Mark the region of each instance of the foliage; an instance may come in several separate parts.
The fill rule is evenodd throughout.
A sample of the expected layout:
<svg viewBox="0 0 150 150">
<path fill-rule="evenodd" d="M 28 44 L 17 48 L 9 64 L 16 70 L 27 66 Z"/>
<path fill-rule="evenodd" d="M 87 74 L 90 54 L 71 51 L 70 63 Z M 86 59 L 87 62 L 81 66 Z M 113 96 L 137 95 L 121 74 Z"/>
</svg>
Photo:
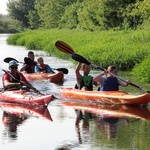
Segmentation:
<svg viewBox="0 0 150 150">
<path fill-rule="evenodd" d="M 136 65 L 133 69 L 131 73 L 133 75 L 138 77 L 140 81 L 148 83 L 149 81 L 150 83 L 150 69 L 149 65 L 150 55 L 147 55 L 149 56 L 144 59 L 143 60 L 140 64 L 136 64 Z"/>
<path fill-rule="evenodd" d="M 23 30 L 22 25 L 19 21 L 12 19 L 11 19 L 7 16 L 2 16 L 4 15 L 0 16 L 0 33 L 14 33 L 19 32 Z"/>
<path fill-rule="evenodd" d="M 30 10 L 34 10 L 34 6 L 35 0 L 14 0 L 16 1 L 12 0 L 8 0 L 7 7 L 7 8 L 9 15 L 10 16 L 14 19 L 16 19 L 21 22 L 22 22 L 25 27 L 28 27 L 29 25 L 29 21 L 27 16 L 28 16 Z"/>
<path fill-rule="evenodd" d="M 27 31 L 22 33 L 16 34 L 8 38 L 8 44 L 14 44 L 24 46 L 29 49 L 33 49 L 42 50 L 46 51 L 51 54 L 63 58 L 69 58 L 69 55 L 62 53 L 56 49 L 55 44 L 56 40 L 61 40 L 69 44 L 73 49 L 77 53 L 83 56 L 92 62 L 105 68 L 110 65 L 116 65 L 120 70 L 131 71 L 134 67 L 138 68 L 143 61 L 150 55 L 149 47 L 150 47 L 150 35 L 149 31 L 140 30 L 132 31 L 99 31 L 93 32 L 77 30 L 62 30 L 54 29 L 52 30 L 43 30 Z M 148 63 L 143 65 L 147 66 L 143 69 L 148 68 L 145 71 L 149 72 L 150 68 Z M 145 76 L 141 76 L 140 80 L 144 81 L 148 74 L 145 74 Z M 141 71 L 137 70 L 140 72 L 134 74 L 135 76 L 139 75 Z"/>
<path fill-rule="evenodd" d="M 7 3 L 9 15 L 14 18 L 22 22 L 25 27 L 29 27 L 32 29 L 45 28 L 43 29 L 60 28 L 66 28 L 71 29 L 75 28 L 92 31 L 101 30 L 116 29 L 114 30 L 123 29 L 136 29 L 146 21 L 144 20 L 149 20 L 150 12 L 150 0 L 116 0 L 118 1 L 110 0 L 47 0 L 14 0 L 9 0 L 8 5 Z"/>
</svg>

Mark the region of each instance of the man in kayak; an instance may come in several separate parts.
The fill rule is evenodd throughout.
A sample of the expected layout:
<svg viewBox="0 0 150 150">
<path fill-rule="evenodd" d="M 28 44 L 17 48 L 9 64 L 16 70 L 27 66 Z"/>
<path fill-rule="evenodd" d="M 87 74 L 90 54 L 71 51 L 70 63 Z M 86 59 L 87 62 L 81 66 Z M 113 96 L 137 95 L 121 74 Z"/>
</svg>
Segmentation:
<svg viewBox="0 0 150 150">
<path fill-rule="evenodd" d="M 75 86 L 76 89 L 85 90 L 92 91 L 93 89 L 93 85 L 97 85 L 97 84 L 94 80 L 93 82 L 93 77 L 90 75 L 89 74 L 91 69 L 91 65 L 85 64 L 82 65 L 82 67 L 83 75 L 81 75 L 80 71 L 81 67 L 81 63 L 79 61 L 78 64 L 76 68 L 76 72 L 75 70 L 77 83 Z M 75 123 L 75 124 L 77 127 L 82 119 L 83 119 L 83 123 L 84 127 L 86 123 L 87 128 L 89 124 L 88 122 L 90 121 L 88 120 L 92 118 L 92 115 L 90 113 L 83 111 L 83 112 L 80 110 L 75 110 L 75 112 L 77 116 Z M 88 117 L 89 119 L 87 119 Z"/>
<path fill-rule="evenodd" d="M 82 67 L 83 75 L 80 74 L 81 64 L 80 62 L 79 62 L 76 68 L 76 72 L 75 70 L 77 83 L 75 87 L 76 88 L 78 89 L 92 91 L 93 89 L 93 85 L 97 85 L 98 84 L 94 81 L 92 76 L 90 75 L 89 74 L 91 69 L 91 65 L 85 64 L 82 65 Z"/>
<path fill-rule="evenodd" d="M 44 64 L 44 61 L 42 57 L 39 57 L 37 60 L 37 65 L 35 67 L 35 72 L 48 73 L 55 73 L 52 69 L 48 64 Z"/>
<path fill-rule="evenodd" d="M 28 57 L 26 57 L 27 61 L 26 60 L 24 65 L 20 70 L 21 72 L 24 71 L 27 73 L 34 73 L 34 70 L 36 63 L 34 60 L 35 58 L 34 52 L 33 51 L 29 51 L 28 53 Z"/>
<path fill-rule="evenodd" d="M 102 91 L 117 91 L 119 90 L 119 86 L 123 86 L 125 87 L 129 85 L 130 81 L 128 79 L 126 82 L 122 81 L 116 77 L 117 73 L 117 68 L 115 66 L 111 65 L 112 66 L 109 66 L 107 70 L 103 72 L 94 78 L 94 81 L 98 83 L 98 85 L 100 85 L 99 89 L 97 90 Z M 105 75 L 107 77 L 102 77 Z"/>
<path fill-rule="evenodd" d="M 3 76 L 3 82 L 4 90 L 16 90 L 21 89 L 23 85 L 27 85 L 27 86 L 32 88 L 30 89 L 35 89 L 26 79 L 23 74 L 18 71 L 18 63 L 14 60 L 13 60 L 9 62 L 9 70 L 11 71 L 5 72 L 5 74 Z"/>
</svg>

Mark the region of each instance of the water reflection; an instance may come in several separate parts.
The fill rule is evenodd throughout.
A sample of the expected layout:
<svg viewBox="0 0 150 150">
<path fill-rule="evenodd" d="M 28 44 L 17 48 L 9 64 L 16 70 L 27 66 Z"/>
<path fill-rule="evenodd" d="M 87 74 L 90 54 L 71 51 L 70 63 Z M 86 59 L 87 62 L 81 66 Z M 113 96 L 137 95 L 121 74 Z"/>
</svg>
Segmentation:
<svg viewBox="0 0 150 150">
<path fill-rule="evenodd" d="M 28 116 L 22 115 L 19 116 L 15 114 L 12 114 L 8 112 L 4 111 L 3 114 L 2 120 L 3 124 L 5 127 L 4 135 L 2 136 L 7 137 L 12 141 L 13 140 L 17 140 L 17 127 L 22 124 L 25 120 L 29 118 Z"/>
<path fill-rule="evenodd" d="M 127 118 L 111 117 L 99 117 L 97 121 L 98 128 L 102 131 L 103 131 L 103 133 L 108 139 L 115 138 L 116 138 L 117 134 L 117 129 L 121 124 L 128 125 L 129 121 Z"/>
<path fill-rule="evenodd" d="M 87 142 L 88 142 L 89 136 L 89 127 L 90 123 L 89 125 L 90 120 L 94 118 L 94 115 L 91 113 L 87 112 L 83 110 L 81 110 L 75 109 L 76 117 L 75 124 L 78 137 L 79 143 L 80 144 Z M 82 132 L 81 134 L 80 124 L 83 124 L 81 125 L 82 131 Z"/>
<path fill-rule="evenodd" d="M 25 121 L 31 117 L 42 118 L 46 119 L 50 121 L 53 121 L 50 114 L 48 109 L 43 107 L 42 108 L 25 105 L 20 105 L 9 103 L 0 103 L 0 106 L 3 111 L 2 122 L 5 128 L 3 133 L 3 137 L 4 139 L 8 139 L 9 141 L 13 141 L 17 140 L 18 136 L 17 130 L 19 126 L 20 126 L 25 123 Z"/>
<path fill-rule="evenodd" d="M 100 143 L 105 139 L 109 140 L 116 139 L 119 133 L 118 132 L 119 127 L 123 128 L 121 127 L 129 126 L 131 123 L 138 122 L 141 120 L 150 120 L 150 112 L 148 108 L 144 108 L 131 106 L 121 105 L 96 105 L 88 103 L 74 102 L 70 102 L 66 101 L 61 103 L 62 105 L 73 108 L 75 111 L 76 117 L 75 124 L 76 130 L 78 137 L 79 144 L 91 143 L 91 139 L 93 139 L 94 138 L 96 143 Z M 97 141 L 100 140 L 99 142 Z"/>
</svg>

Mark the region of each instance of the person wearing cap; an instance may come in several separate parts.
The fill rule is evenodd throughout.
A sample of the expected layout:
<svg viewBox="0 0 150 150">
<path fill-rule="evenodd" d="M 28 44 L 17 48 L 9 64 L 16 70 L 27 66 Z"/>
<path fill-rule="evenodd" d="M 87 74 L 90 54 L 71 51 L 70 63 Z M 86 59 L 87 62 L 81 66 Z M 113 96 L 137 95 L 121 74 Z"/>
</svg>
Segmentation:
<svg viewBox="0 0 150 150">
<path fill-rule="evenodd" d="M 26 79 L 23 74 L 18 71 L 18 63 L 14 60 L 13 60 L 9 62 L 9 70 L 7 74 L 6 72 L 3 76 L 3 84 L 4 90 L 17 90 L 21 89 L 23 85 L 22 82 L 23 84 L 24 83 L 33 89 L 35 89 Z M 14 80 L 9 74 L 9 73 L 15 78 L 19 81 Z M 19 82 L 20 80 L 22 83 Z"/>
<path fill-rule="evenodd" d="M 119 86 L 123 86 L 125 87 L 129 85 L 130 81 L 128 79 L 126 82 L 122 81 L 116 77 L 118 70 L 117 72 L 117 67 L 112 65 L 108 67 L 106 71 L 103 72 L 94 78 L 94 81 L 97 82 L 100 87 L 99 86 L 98 91 L 117 91 L 119 90 Z M 102 77 L 105 75 L 107 77 Z"/>
<path fill-rule="evenodd" d="M 32 60 L 33 62 L 34 63 L 26 64 L 25 62 L 24 66 L 20 69 L 21 72 L 25 71 L 27 73 L 34 73 L 35 72 L 34 69 L 36 65 L 36 64 L 35 60 L 34 62 L 35 56 L 33 51 L 29 51 L 28 54 L 28 58 Z"/>
</svg>

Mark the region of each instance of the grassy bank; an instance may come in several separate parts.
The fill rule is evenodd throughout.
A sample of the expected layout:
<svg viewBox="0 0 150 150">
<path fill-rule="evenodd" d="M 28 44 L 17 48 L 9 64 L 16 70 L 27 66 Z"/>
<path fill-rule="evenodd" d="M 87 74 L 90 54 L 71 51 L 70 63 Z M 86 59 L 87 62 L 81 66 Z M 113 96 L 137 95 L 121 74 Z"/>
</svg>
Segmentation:
<svg viewBox="0 0 150 150">
<path fill-rule="evenodd" d="M 71 46 L 75 52 L 83 56 L 92 62 L 102 67 L 106 67 L 110 65 L 115 65 L 121 70 L 130 71 L 134 76 L 138 77 L 141 81 L 146 82 L 150 82 L 150 74 L 149 76 L 150 68 L 148 62 L 150 55 L 150 49 L 149 51 L 150 43 L 150 31 L 133 30 L 131 31 L 109 31 L 91 32 L 87 31 L 69 30 L 64 30 L 54 29 L 52 30 L 39 30 L 29 31 L 13 35 L 7 41 L 9 44 L 25 46 L 27 49 L 42 50 L 46 51 L 51 54 L 65 59 L 69 59 L 69 56 L 61 52 L 55 48 L 55 43 L 57 40 L 61 40 L 65 42 Z"/>
</svg>

